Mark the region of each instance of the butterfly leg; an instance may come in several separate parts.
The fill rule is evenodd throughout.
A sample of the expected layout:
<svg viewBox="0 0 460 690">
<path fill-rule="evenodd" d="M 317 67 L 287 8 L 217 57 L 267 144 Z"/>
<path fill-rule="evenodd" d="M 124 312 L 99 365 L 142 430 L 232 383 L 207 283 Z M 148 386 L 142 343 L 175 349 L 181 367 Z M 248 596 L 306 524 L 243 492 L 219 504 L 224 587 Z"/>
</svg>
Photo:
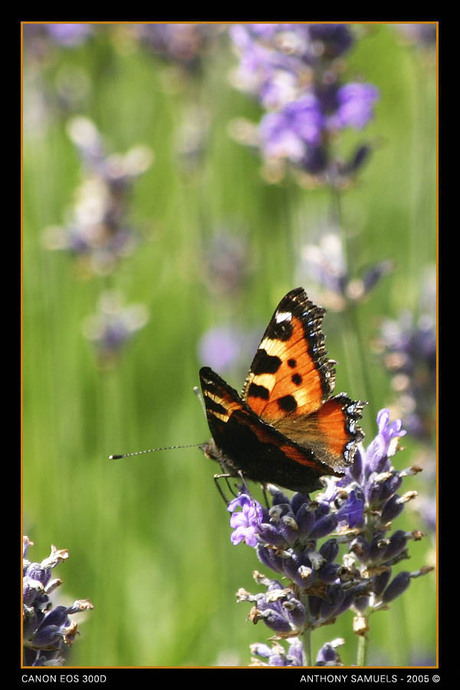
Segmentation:
<svg viewBox="0 0 460 690">
<path fill-rule="evenodd" d="M 233 475 L 227 473 L 222 474 L 215 474 L 213 477 L 216 487 L 227 507 L 229 502 L 226 497 L 220 485 L 219 480 L 224 479 L 230 492 L 234 496 L 236 496 L 235 492 L 229 482 L 229 478 Z"/>
<path fill-rule="evenodd" d="M 242 484 L 240 487 L 240 492 L 243 492 L 249 495 L 250 495 L 250 491 L 243 473 L 241 470 L 238 470 L 238 474 L 242 482 Z"/>
<path fill-rule="evenodd" d="M 230 502 L 227 500 L 223 491 L 219 483 L 219 480 L 224 479 L 227 485 L 229 492 L 236 498 L 238 494 L 236 492 L 234 487 L 230 484 L 229 479 L 235 475 L 227 473 L 222 473 L 220 474 L 215 474 L 213 477 L 217 488 L 226 505 Z M 250 495 L 249 487 L 248 487 L 243 473 L 239 469 L 238 474 L 239 478 L 240 477 L 242 484 L 239 488 L 240 493 L 244 492 Z"/>
<path fill-rule="evenodd" d="M 267 490 L 267 485 L 265 484 L 261 484 L 261 489 L 265 502 L 266 508 L 268 509 L 270 508 L 268 495 Z"/>
</svg>

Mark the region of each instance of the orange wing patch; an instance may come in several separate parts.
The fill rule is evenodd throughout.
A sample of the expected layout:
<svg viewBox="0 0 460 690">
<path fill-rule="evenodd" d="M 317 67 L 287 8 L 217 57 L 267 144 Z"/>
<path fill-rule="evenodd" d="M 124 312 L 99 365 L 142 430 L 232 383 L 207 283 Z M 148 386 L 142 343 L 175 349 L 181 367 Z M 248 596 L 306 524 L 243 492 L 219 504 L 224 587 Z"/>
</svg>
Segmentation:
<svg viewBox="0 0 460 690">
<path fill-rule="evenodd" d="M 288 414 L 303 415 L 310 414 L 319 409 L 332 392 L 335 381 L 334 362 L 327 358 L 321 326 L 324 310 L 316 306 L 306 298 L 305 291 L 298 295 L 294 291 L 294 295 L 290 294 L 279 305 L 263 337 L 253 361 L 244 386 L 243 397 L 256 414 L 269 421 L 275 421 Z"/>
<path fill-rule="evenodd" d="M 354 401 L 344 394 L 340 394 L 328 400 L 316 411 L 309 415 L 288 415 L 272 424 L 284 435 L 302 447 L 311 449 L 320 461 L 328 464 L 335 468 L 339 468 L 350 462 L 356 449 L 356 445 L 362 438 L 362 433 L 358 425 L 363 407 L 365 403 L 361 401 Z"/>
<path fill-rule="evenodd" d="M 350 434 L 347 430 L 347 417 L 342 398 L 332 398 L 326 402 L 316 414 L 316 417 L 319 431 L 322 437 L 326 452 L 330 462 L 334 457 L 338 461 L 342 460 L 343 451 L 350 439 Z"/>
<path fill-rule="evenodd" d="M 208 372 L 208 369 L 203 368 L 202 380 L 206 382 L 206 386 L 203 389 L 204 400 L 208 417 L 214 417 L 223 422 L 227 422 L 234 411 L 242 409 L 242 403 L 237 394 L 233 389 L 220 385 L 208 375 L 204 378 L 204 372 Z M 218 379 L 219 382 L 223 380 Z"/>
</svg>

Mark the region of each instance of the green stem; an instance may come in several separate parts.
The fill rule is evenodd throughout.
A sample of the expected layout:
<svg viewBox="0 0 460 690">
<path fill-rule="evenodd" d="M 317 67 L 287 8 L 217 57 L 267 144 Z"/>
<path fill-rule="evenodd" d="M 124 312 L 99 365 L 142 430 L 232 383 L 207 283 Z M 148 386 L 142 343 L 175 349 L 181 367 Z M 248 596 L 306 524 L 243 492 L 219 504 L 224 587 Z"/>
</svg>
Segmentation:
<svg viewBox="0 0 460 690">
<path fill-rule="evenodd" d="M 300 595 L 301 600 L 304 605 L 305 609 L 306 617 L 306 627 L 303 633 L 303 645 L 305 661 L 305 665 L 309 667 L 313 666 L 312 649 L 312 632 L 310 612 L 309 605 L 309 600 L 308 595 Z"/>
<path fill-rule="evenodd" d="M 343 342 L 347 355 L 348 368 L 351 373 L 350 380 L 360 378 L 356 386 L 358 390 L 362 391 L 362 397 L 370 403 L 372 419 L 375 419 L 375 412 L 372 408 L 373 400 L 371 377 L 369 373 L 367 351 L 364 341 L 356 304 L 348 300 L 344 312 Z M 347 276 L 352 275 L 350 256 L 354 254 L 349 245 L 349 239 L 344 228 L 341 192 L 335 185 L 331 185 L 331 214 L 333 223 L 342 231 L 342 243 Z"/>
<path fill-rule="evenodd" d="M 358 639 L 357 660 L 357 667 L 365 667 L 367 664 L 368 642 L 368 637 L 365 633 L 365 635 L 360 635 Z"/>
<path fill-rule="evenodd" d="M 312 655 L 311 635 L 312 631 L 311 627 L 308 627 L 303 634 L 304 650 L 305 660 L 306 666 L 310 667 L 313 666 Z"/>
<path fill-rule="evenodd" d="M 376 420 L 376 411 L 374 408 L 374 402 L 373 387 L 368 364 L 367 350 L 365 346 L 356 306 L 355 304 L 348 304 L 345 310 L 345 336 L 349 342 L 348 354 L 352 356 L 353 365 L 352 369 L 355 376 L 359 371 L 360 381 L 360 390 L 362 390 L 364 399 L 368 401 L 369 405 L 369 412 L 372 420 Z"/>
</svg>

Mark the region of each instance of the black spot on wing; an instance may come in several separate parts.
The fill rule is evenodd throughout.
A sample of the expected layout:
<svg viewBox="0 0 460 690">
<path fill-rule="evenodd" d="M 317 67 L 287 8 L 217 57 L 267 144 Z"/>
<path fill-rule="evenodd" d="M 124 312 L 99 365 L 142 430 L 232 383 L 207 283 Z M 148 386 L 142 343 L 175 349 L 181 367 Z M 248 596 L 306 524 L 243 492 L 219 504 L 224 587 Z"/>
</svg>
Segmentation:
<svg viewBox="0 0 460 690">
<path fill-rule="evenodd" d="M 264 386 L 258 385 L 254 383 L 251 383 L 248 390 L 248 396 L 253 397 L 260 398 L 264 400 L 269 400 L 269 390 Z"/>
<path fill-rule="evenodd" d="M 254 375 L 265 374 L 273 374 L 277 372 L 281 364 L 281 359 L 277 356 L 270 355 L 261 347 L 256 353 L 251 367 L 251 371 Z"/>
<path fill-rule="evenodd" d="M 295 399 L 292 395 L 287 395 L 280 398 L 277 402 L 280 409 L 286 412 L 294 412 L 297 408 L 297 403 Z"/>
</svg>

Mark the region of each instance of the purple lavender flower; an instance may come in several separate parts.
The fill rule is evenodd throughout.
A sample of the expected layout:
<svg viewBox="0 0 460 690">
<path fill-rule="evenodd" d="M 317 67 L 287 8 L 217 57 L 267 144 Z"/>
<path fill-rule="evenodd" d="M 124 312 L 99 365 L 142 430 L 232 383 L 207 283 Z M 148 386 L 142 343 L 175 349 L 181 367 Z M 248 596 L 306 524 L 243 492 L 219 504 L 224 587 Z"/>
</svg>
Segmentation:
<svg viewBox="0 0 460 690">
<path fill-rule="evenodd" d="M 94 607 L 89 600 L 77 600 L 70 606 L 54 606 L 50 596 L 53 591 L 61 584 L 61 580 L 52 578 L 52 569 L 68 558 L 68 551 L 52 546 L 50 556 L 39 563 L 30 561 L 26 559 L 28 548 L 34 544 L 27 537 L 23 537 L 23 627 L 24 665 L 29 666 L 63 665 L 69 649 L 75 639 L 77 632 L 77 624 L 70 619 L 71 614 L 90 610 Z"/>
<path fill-rule="evenodd" d="M 356 556 L 356 565 L 363 577 L 369 577 L 373 585 L 369 591 L 356 599 L 353 607 L 357 614 L 357 620 L 380 608 L 402 594 L 409 585 L 411 579 L 427 573 L 432 569 L 423 567 L 418 571 L 410 573 L 403 571 L 391 579 L 393 569 L 400 561 L 409 557 L 408 550 L 409 540 L 419 541 L 424 535 L 418 530 L 407 532 L 399 529 L 390 534 L 389 524 L 402 512 L 405 505 L 416 497 L 416 492 L 410 491 L 400 495 L 399 490 L 405 477 L 415 475 L 421 470 L 417 467 L 410 467 L 399 471 L 394 468 L 391 460 L 398 450 L 400 440 L 406 433 L 400 420 L 391 421 L 389 410 L 383 409 L 377 414 L 378 433 L 365 450 L 361 448 L 358 452 L 344 479 L 337 480 L 337 489 L 354 487 L 361 492 L 364 499 L 364 510 L 365 520 L 362 531 L 350 542 L 349 551 Z M 361 634 L 366 634 L 366 626 Z"/>
<path fill-rule="evenodd" d="M 223 372 L 231 370 L 246 364 L 249 353 L 255 349 L 260 339 L 260 335 L 259 331 L 246 331 L 237 326 L 223 325 L 212 328 L 205 333 L 201 338 L 198 345 L 198 354 L 201 361 L 216 370 Z"/>
<path fill-rule="evenodd" d="M 201 361 L 207 361 L 213 369 L 225 371 L 232 367 L 239 358 L 241 349 L 241 335 L 235 332 L 235 329 L 223 326 L 214 328 L 205 333 L 199 344 L 199 354 Z"/>
<path fill-rule="evenodd" d="M 81 45 L 93 35 L 95 27 L 87 23 L 41 23 L 25 22 L 23 26 L 23 35 L 24 55 L 27 60 L 34 60 L 53 59 L 53 52 L 60 48 L 69 49 L 76 48 Z"/>
<path fill-rule="evenodd" d="M 297 99 L 290 101 L 277 111 L 268 113 L 261 120 L 259 129 L 263 154 L 268 157 L 284 157 L 295 163 L 305 161 L 311 149 L 315 150 L 331 132 L 349 127 L 363 129 L 373 115 L 373 108 L 378 96 L 377 88 L 369 84 L 349 83 L 339 88 L 333 98 L 336 102 L 336 111 L 329 115 L 331 94 L 329 89 L 319 97 L 316 93 L 309 92 Z"/>
<path fill-rule="evenodd" d="M 335 311 L 345 310 L 349 305 L 359 303 L 365 300 L 383 277 L 393 270 L 393 263 L 389 260 L 382 260 L 364 269 L 355 277 L 350 274 L 339 229 L 331 227 L 326 227 L 319 241 L 312 244 L 308 243 L 303 247 L 300 258 L 299 271 L 301 276 L 306 275 L 311 283 L 317 285 L 322 294 L 318 300 Z"/>
<path fill-rule="evenodd" d="M 436 377 L 437 373 L 436 358 L 436 333 L 434 311 L 435 282 L 428 277 L 424 282 L 428 292 L 422 294 L 419 318 L 405 311 L 396 319 L 383 321 L 375 347 L 377 352 L 391 376 L 391 383 L 395 396 L 394 403 L 400 414 L 404 416 L 406 426 L 411 435 L 419 441 L 420 447 L 418 462 L 424 469 L 423 477 L 425 486 L 424 494 L 418 503 L 418 510 L 429 530 L 435 535 L 436 523 L 436 497 L 434 492 L 436 467 L 435 433 L 436 427 Z"/>
<path fill-rule="evenodd" d="M 210 46 L 221 31 L 220 24 L 194 23 L 149 23 L 145 24 L 134 24 L 131 28 L 133 33 L 146 48 L 166 61 L 182 66 L 188 70 L 196 72 L 199 68 L 203 54 L 209 50 Z"/>
<path fill-rule="evenodd" d="M 314 96 L 310 93 L 297 100 L 288 102 L 282 109 L 267 114 L 262 118 L 259 128 L 262 150 L 267 157 L 279 157 L 286 158 L 293 162 L 299 162 L 304 159 L 309 145 L 318 145 L 321 139 L 322 129 L 322 118 L 318 103 Z"/>
<path fill-rule="evenodd" d="M 113 271 L 120 259 L 130 254 L 136 245 L 136 236 L 127 221 L 129 201 L 135 179 L 149 168 L 152 158 L 152 153 L 148 148 L 140 146 L 133 148 L 123 155 L 106 153 L 102 138 L 94 124 L 85 117 L 74 117 L 69 124 L 69 134 L 81 157 L 83 172 L 83 179 L 76 193 L 76 201 L 68 213 L 68 221 L 63 227 L 51 227 L 46 229 L 43 238 L 46 248 L 66 251 L 76 258 L 85 270 L 93 274 L 107 274 Z"/>
<path fill-rule="evenodd" d="M 281 24 L 237 24 L 230 27 L 229 35 L 239 55 L 240 62 L 232 80 L 236 87 L 248 92 L 259 98 L 264 107 L 279 107 L 298 95 L 304 83 L 311 79 L 312 69 L 324 68 L 350 49 L 354 40 L 349 27 L 344 24 L 326 25 L 302 23 L 296 24 L 279 23 Z M 279 98 L 273 98 L 273 94 L 278 91 L 277 85 L 284 82 L 285 88 L 278 92 Z"/>
<path fill-rule="evenodd" d="M 253 24 L 232 26 L 229 33 L 240 55 L 240 62 L 233 79 L 235 86 L 257 97 L 265 111 L 258 128 L 260 151 L 267 164 L 273 166 L 275 160 L 284 161 L 312 175 L 319 176 L 330 183 L 338 184 L 355 174 L 369 156 L 369 144 L 360 144 L 347 162 L 332 159 L 329 140 L 344 128 L 363 129 L 373 117 L 375 104 L 379 96 L 378 90 L 371 84 L 354 82 L 342 83 L 341 72 L 337 67 L 337 58 L 343 56 L 351 47 L 354 41 L 352 32 L 347 25 L 295 24 L 283 24 L 267 25 Z"/>
<path fill-rule="evenodd" d="M 279 638 L 295 637 L 299 646 L 302 637 L 317 628 L 332 623 L 348 609 L 355 611 L 354 630 L 360 636 L 367 636 L 369 613 L 385 608 L 405 591 L 413 579 L 429 572 L 432 568 L 424 567 L 412 572 L 404 570 L 395 573 L 394 569 L 402 560 L 408 558 L 408 543 L 422 539 L 421 531 L 391 530 L 391 523 L 417 494 L 413 491 L 399 493 L 405 477 L 417 474 L 420 468 L 412 467 L 397 471 L 391 464 L 400 440 L 406 433 L 400 419 L 392 420 L 388 410 L 382 409 L 377 416 L 378 433 L 365 449 L 361 444 L 343 478 L 325 477 L 325 489 L 313 499 L 307 495 L 296 493 L 290 498 L 272 484 L 267 487 L 272 497 L 272 507 L 265 507 L 251 497 L 246 487 L 227 507 L 231 514 L 232 544 L 244 543 L 255 549 L 260 562 L 275 573 L 275 579 L 255 571 L 254 580 L 266 590 L 253 594 L 241 588 L 237 595 L 238 601 L 253 603 L 249 618 L 254 623 L 261 621 Z M 305 663 L 304 650 L 295 657 L 278 644 L 271 648 L 266 645 L 256 645 L 252 651 L 262 658 L 263 665 L 295 665 L 300 658 Z M 318 655 L 316 665 L 341 665 L 334 646 L 325 646 Z"/>
<path fill-rule="evenodd" d="M 340 657 L 337 651 L 336 652 L 337 648 L 345 643 L 345 640 L 341 638 L 336 638 L 336 639 L 326 643 L 322 646 L 317 655 L 316 662 L 316 666 L 338 666 L 342 665 Z"/>
<path fill-rule="evenodd" d="M 93 34 L 93 28 L 91 24 L 74 22 L 76 23 L 58 23 L 46 24 L 44 25 L 51 38 L 59 45 L 63 47 L 70 48 L 80 45 L 88 39 Z"/>
<path fill-rule="evenodd" d="M 287 649 L 278 641 L 272 642 L 271 646 L 265 643 L 256 643 L 250 646 L 252 654 L 257 655 L 253 658 L 251 666 L 307 666 L 304 650 L 300 638 L 287 638 L 288 645 Z M 340 637 L 323 645 L 317 654 L 315 666 L 338 666 L 342 665 L 338 652 L 336 651 L 338 647 L 344 644 L 344 640 Z"/>
<path fill-rule="evenodd" d="M 418 47 L 425 50 L 430 50 L 435 52 L 437 37 L 437 25 L 433 22 L 415 22 L 408 24 L 395 24 L 394 27 L 398 33 L 402 36 L 405 41 Z"/>
<path fill-rule="evenodd" d="M 379 97 L 379 93 L 376 87 L 371 84 L 359 83 L 348 83 L 338 89 L 336 96 L 338 104 L 337 110 L 328 121 L 328 127 L 332 129 L 342 129 L 347 127 L 351 127 L 357 129 L 363 129 L 373 117 L 374 111 L 374 106 Z"/>
<path fill-rule="evenodd" d="M 237 593 L 238 602 L 247 601 L 254 603 L 249 615 L 249 620 L 255 623 L 261 620 L 274 632 L 284 637 L 291 635 L 296 636 L 305 627 L 306 609 L 292 586 L 283 586 L 279 580 L 271 579 L 256 571 L 253 575 L 256 582 L 266 587 L 266 592 L 262 593 L 252 594 L 241 588 Z"/>
<path fill-rule="evenodd" d="M 99 363 L 104 366 L 112 365 L 122 350 L 133 337 L 148 321 L 148 311 L 144 304 L 124 305 L 122 295 L 115 291 L 105 291 L 99 299 L 97 312 L 86 319 L 84 323 L 84 335 L 94 344 Z"/>
<path fill-rule="evenodd" d="M 313 502 L 308 496 L 296 493 L 291 500 L 282 492 L 272 487 L 273 505 L 268 511 L 247 494 L 242 494 L 228 505 L 231 512 L 238 508 L 243 508 L 243 512 L 232 514 L 232 527 L 236 528 L 232 535 L 232 542 L 236 544 L 244 540 L 250 546 L 255 547 L 260 561 L 265 565 L 290 581 L 291 585 L 286 587 L 274 603 L 272 590 L 278 586 L 276 581 L 259 581 L 267 585 L 271 594 L 245 598 L 257 602 L 252 616 L 255 623 L 260 619 L 275 632 L 298 634 L 305 630 L 305 608 L 296 591 L 309 592 L 310 616 L 309 626 L 314 627 L 325 624 L 328 620 L 351 606 L 356 590 L 348 583 L 345 597 L 340 582 L 346 571 L 339 563 L 335 562 L 339 549 L 337 538 L 329 538 L 319 547 L 317 542 L 340 530 L 339 523 L 348 527 L 348 515 L 353 524 L 362 522 L 363 501 L 352 494 L 349 500 L 344 500 L 339 510 L 332 510 L 329 501 Z M 314 605 L 321 600 L 313 592 L 328 592 L 328 605 Z"/>
<path fill-rule="evenodd" d="M 278 642 L 273 642 L 272 645 L 256 643 L 251 646 L 251 653 L 257 656 L 253 660 L 251 665 L 256 666 L 305 666 L 305 661 L 303 647 L 301 641 L 297 638 L 288 638 L 288 647 L 287 649 Z"/>
<path fill-rule="evenodd" d="M 297 90 L 297 76 L 298 68 L 296 59 L 279 51 L 275 50 L 270 42 L 274 40 L 279 25 L 235 25 L 229 28 L 229 35 L 238 51 L 240 59 L 239 64 L 233 75 L 232 80 L 236 87 L 251 94 L 259 99 L 263 106 L 269 108 L 279 107 L 296 96 Z"/>
<path fill-rule="evenodd" d="M 257 536 L 263 515 L 262 506 L 245 494 L 241 494 L 231 501 L 228 506 L 228 510 L 232 513 L 230 521 L 230 524 L 234 531 L 231 536 L 232 543 L 236 545 L 243 541 L 249 546 L 255 547 L 257 544 Z M 237 508 L 242 509 L 237 512 Z"/>
<path fill-rule="evenodd" d="M 398 406 L 406 421 L 406 425 L 411 434 L 423 441 L 432 442 L 435 426 L 436 386 L 436 333 L 434 320 L 427 312 L 417 320 L 408 312 L 404 312 L 395 320 L 388 319 L 383 322 L 376 348 L 392 377 L 392 387 L 397 395 Z"/>
<path fill-rule="evenodd" d="M 230 231 L 219 229 L 204 250 L 204 275 L 208 290 L 215 295 L 233 297 L 244 288 L 251 269 L 251 249 L 243 234 L 237 231 Z"/>
</svg>

